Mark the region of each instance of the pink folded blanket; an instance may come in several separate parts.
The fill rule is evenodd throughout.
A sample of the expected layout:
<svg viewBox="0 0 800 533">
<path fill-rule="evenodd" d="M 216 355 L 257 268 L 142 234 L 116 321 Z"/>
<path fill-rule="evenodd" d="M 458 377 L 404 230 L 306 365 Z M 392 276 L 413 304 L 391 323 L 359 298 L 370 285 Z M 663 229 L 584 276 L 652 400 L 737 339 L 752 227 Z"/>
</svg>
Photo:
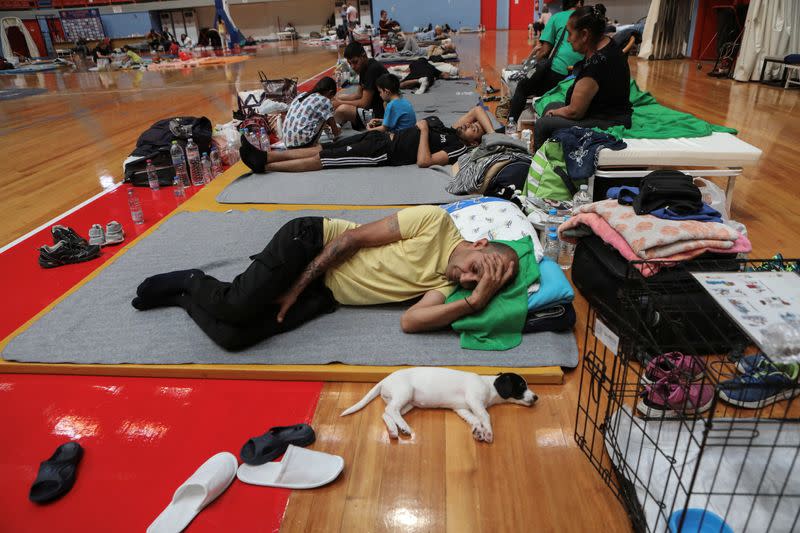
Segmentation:
<svg viewBox="0 0 800 533">
<path fill-rule="evenodd" d="M 576 243 L 576 239 L 562 235 L 564 231 L 574 228 L 582 224 L 587 226 L 606 243 L 612 246 L 628 261 L 642 261 L 641 257 L 637 256 L 630 245 L 620 233 L 610 226 L 606 220 L 596 213 L 588 212 L 577 214 L 571 217 L 559 227 L 558 232 L 560 237 L 568 242 Z M 697 247 L 690 250 L 659 258 L 655 261 L 646 263 L 637 263 L 633 265 L 646 277 L 654 275 L 662 268 L 673 266 L 679 262 L 692 259 L 706 252 L 723 253 L 747 253 L 751 251 L 751 243 L 746 237 L 734 231 L 738 235 L 737 239 L 725 248 L 716 248 L 712 246 Z"/>
<path fill-rule="evenodd" d="M 604 219 L 608 225 L 621 235 L 639 259 L 659 259 L 706 249 L 729 250 L 740 236 L 738 232 L 724 224 L 712 222 L 688 221 L 679 221 L 663 219 L 650 215 L 636 215 L 632 207 L 619 204 L 615 198 L 581 206 L 580 213 L 595 213 Z"/>
</svg>

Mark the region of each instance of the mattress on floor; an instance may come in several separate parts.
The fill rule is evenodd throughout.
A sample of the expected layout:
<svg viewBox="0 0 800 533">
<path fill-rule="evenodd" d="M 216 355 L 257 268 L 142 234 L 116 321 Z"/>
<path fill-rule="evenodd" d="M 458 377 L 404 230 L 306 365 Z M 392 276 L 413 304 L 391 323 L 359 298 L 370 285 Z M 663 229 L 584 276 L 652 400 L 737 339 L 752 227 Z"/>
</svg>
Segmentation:
<svg viewBox="0 0 800 533">
<path fill-rule="evenodd" d="M 763 153 L 760 149 L 729 133 L 714 132 L 710 136 L 691 138 L 657 139 L 624 139 L 627 149 L 617 151 L 602 149 L 598 155 L 598 166 L 653 166 L 657 165 L 676 166 L 709 166 L 736 167 L 756 164 Z"/>
</svg>

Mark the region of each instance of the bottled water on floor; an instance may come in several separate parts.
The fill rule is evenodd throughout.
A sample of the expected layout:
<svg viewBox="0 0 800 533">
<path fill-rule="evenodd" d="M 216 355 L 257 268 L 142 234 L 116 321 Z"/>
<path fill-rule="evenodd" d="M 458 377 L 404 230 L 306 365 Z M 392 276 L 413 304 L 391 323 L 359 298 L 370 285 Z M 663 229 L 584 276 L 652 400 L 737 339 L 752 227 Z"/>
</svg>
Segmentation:
<svg viewBox="0 0 800 533">
<path fill-rule="evenodd" d="M 233 141 L 229 140 L 226 148 L 228 164 L 232 165 L 240 160 L 239 153 L 239 149 Z"/>
<path fill-rule="evenodd" d="M 507 124 L 505 128 L 505 133 L 509 136 L 514 138 L 518 138 L 516 122 L 513 118 L 509 118 Z"/>
<path fill-rule="evenodd" d="M 191 183 L 188 175 L 185 158 L 183 150 L 176 140 L 173 140 L 170 150 L 171 158 L 175 173 L 181 180 L 185 186 L 189 186 Z"/>
<path fill-rule="evenodd" d="M 132 188 L 128 190 L 128 202 L 132 220 L 136 224 L 144 224 L 144 218 L 142 208 L 139 200 L 134 189 Z"/>
<path fill-rule="evenodd" d="M 214 176 L 212 171 L 211 164 L 208 154 L 204 152 L 201 158 L 201 166 L 203 179 L 203 183 L 210 183 Z"/>
<path fill-rule="evenodd" d="M 573 200 L 573 213 L 577 213 L 580 206 L 585 205 L 592 203 L 592 199 L 588 191 L 588 185 L 580 185 L 580 190 L 574 195 Z"/>
<path fill-rule="evenodd" d="M 545 246 L 547 242 L 547 236 L 551 233 L 557 233 L 558 227 L 561 222 L 561 218 L 558 216 L 556 208 L 551 208 L 548 212 L 543 233 L 542 245 Z"/>
<path fill-rule="evenodd" d="M 560 240 L 560 252 L 558 258 L 558 263 L 562 270 L 567 270 L 571 268 L 574 256 L 575 248 L 575 244 L 573 244 L 564 240 Z M 568 218 L 570 217 L 565 217 L 565 222 Z"/>
<path fill-rule="evenodd" d="M 215 178 L 221 174 L 223 170 L 221 158 L 219 152 L 216 147 L 212 147 L 210 155 L 210 159 L 213 176 Z"/>
<path fill-rule="evenodd" d="M 173 179 L 173 191 L 174 195 L 178 198 L 185 197 L 185 192 L 183 180 L 177 174 Z"/>
<path fill-rule="evenodd" d="M 258 139 L 260 150 L 267 152 L 270 150 L 270 143 L 269 136 L 265 128 L 261 128 Z"/>
<path fill-rule="evenodd" d="M 196 186 L 201 186 L 204 182 L 200 153 L 198 147 L 194 142 L 192 138 L 189 138 L 186 148 L 186 157 L 192 184 Z"/>
<path fill-rule="evenodd" d="M 555 233 L 548 233 L 546 243 L 544 247 L 544 257 L 549 258 L 555 262 L 558 262 L 559 258 L 560 250 L 560 246 L 557 234 Z"/>
<path fill-rule="evenodd" d="M 149 186 L 151 190 L 156 191 L 160 189 L 157 173 L 152 161 L 148 159 L 146 163 L 146 172 Z"/>
</svg>

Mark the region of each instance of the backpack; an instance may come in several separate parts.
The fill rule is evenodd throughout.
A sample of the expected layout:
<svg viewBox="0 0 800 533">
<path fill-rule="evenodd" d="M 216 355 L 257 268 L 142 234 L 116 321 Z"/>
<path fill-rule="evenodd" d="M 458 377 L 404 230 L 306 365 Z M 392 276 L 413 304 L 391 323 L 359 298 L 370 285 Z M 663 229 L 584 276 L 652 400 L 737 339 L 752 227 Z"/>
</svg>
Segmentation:
<svg viewBox="0 0 800 533">
<path fill-rule="evenodd" d="M 562 146 L 559 141 L 547 140 L 539 149 L 532 158 L 527 179 L 523 189 L 523 194 L 528 197 L 532 197 L 549 200 L 571 201 L 579 186 L 587 180 L 573 180 L 567 175 Z"/>
<path fill-rule="evenodd" d="M 210 120 L 205 117 L 177 117 L 158 121 L 141 134 L 137 140 L 136 147 L 129 158 L 137 158 L 124 165 L 124 180 L 135 186 L 148 186 L 146 171 L 147 159 L 151 160 L 155 168 L 160 186 L 167 186 L 172 185 L 175 172 L 170 153 L 170 148 L 173 140 L 177 141 L 181 148 L 185 150 L 188 139 L 192 137 L 201 154 L 205 152 L 210 152 L 212 137 L 212 126 Z"/>
</svg>

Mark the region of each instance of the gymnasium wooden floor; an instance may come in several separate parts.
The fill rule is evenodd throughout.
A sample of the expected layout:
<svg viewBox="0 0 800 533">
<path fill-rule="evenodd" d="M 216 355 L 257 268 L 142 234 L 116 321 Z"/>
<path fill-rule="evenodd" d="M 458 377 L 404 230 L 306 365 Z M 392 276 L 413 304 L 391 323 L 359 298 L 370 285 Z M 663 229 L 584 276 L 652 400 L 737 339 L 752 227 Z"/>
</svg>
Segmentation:
<svg viewBox="0 0 800 533">
<path fill-rule="evenodd" d="M 314 418 L 319 449 L 342 455 L 348 466 L 342 479 L 327 488 L 292 494 L 283 520 L 282 531 L 312 532 L 401 531 L 503 532 L 524 529 L 545 532 L 627 531 L 631 528 L 623 509 L 575 445 L 572 437 L 580 372 L 566 372 L 564 385 L 535 386 L 540 399 L 536 407 L 500 406 L 491 409 L 496 439 L 494 445 L 475 444 L 465 423 L 452 412 L 414 410 L 406 416 L 416 436 L 390 443 L 380 417 L 381 403 L 376 401 L 356 415 L 339 419 L 338 414 L 371 388 L 368 384 L 325 383 Z M 227 122 L 235 105 L 235 90 L 255 88 L 258 69 L 275 76 L 311 77 L 334 63 L 336 52 L 300 46 L 262 49 L 253 60 L 227 66 L 180 71 L 115 73 L 61 72 L 0 78 L 0 87 L 45 87 L 48 94 L 0 103 L 0 247 L 99 192 L 105 184 L 121 178 L 121 162 L 131 149 L 138 134 L 155 120 L 178 114 L 206 115 L 214 122 Z M 787 257 L 800 256 L 800 183 L 795 174 L 800 165 L 799 91 L 708 78 L 708 63 L 700 72 L 693 61 L 645 62 L 633 59 L 630 66 L 638 84 L 667 105 L 740 130 L 740 138 L 763 149 L 762 161 L 737 181 L 733 217 L 747 225 L 756 257 L 770 256 L 779 250 Z M 486 36 L 468 35 L 458 38 L 462 71 L 468 75 L 479 60 L 494 87 L 498 87 L 497 71 L 506 63 L 519 62 L 531 48 L 524 32 L 489 32 Z M 579 318 L 586 317 L 585 302 L 577 298 Z M 575 331 L 581 339 L 584 326 L 580 321 Z"/>
</svg>

